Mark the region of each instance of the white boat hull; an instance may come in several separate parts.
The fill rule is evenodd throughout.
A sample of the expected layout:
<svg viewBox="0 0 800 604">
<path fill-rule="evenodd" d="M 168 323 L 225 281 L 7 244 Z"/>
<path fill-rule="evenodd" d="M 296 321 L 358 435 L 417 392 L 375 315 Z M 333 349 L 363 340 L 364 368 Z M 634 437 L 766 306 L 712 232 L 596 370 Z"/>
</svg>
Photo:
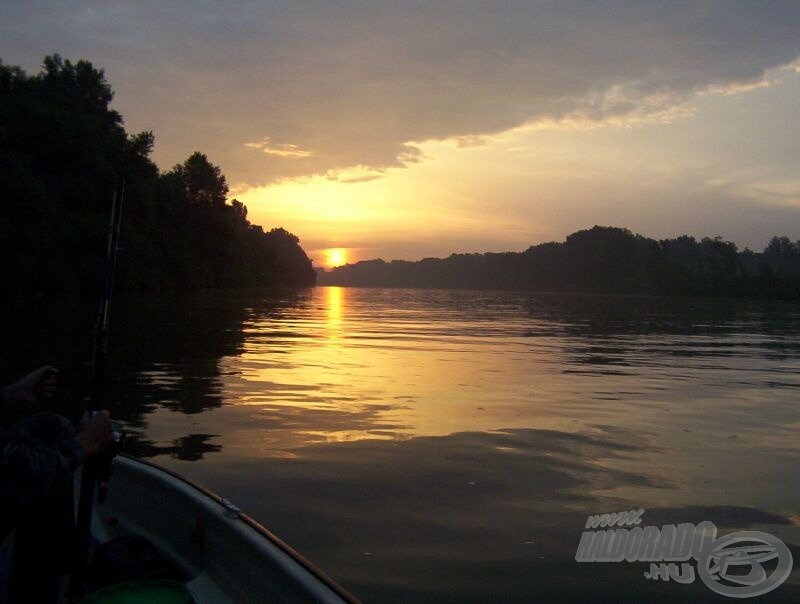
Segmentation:
<svg viewBox="0 0 800 604">
<path fill-rule="evenodd" d="M 211 492 L 151 463 L 119 455 L 116 461 L 112 483 L 105 502 L 94 506 L 92 533 L 101 542 L 131 534 L 143 536 L 154 544 L 162 554 L 192 578 L 187 584 L 199 604 L 283 602 L 297 604 L 304 602 L 339 604 L 358 601 L 266 529 Z"/>
</svg>

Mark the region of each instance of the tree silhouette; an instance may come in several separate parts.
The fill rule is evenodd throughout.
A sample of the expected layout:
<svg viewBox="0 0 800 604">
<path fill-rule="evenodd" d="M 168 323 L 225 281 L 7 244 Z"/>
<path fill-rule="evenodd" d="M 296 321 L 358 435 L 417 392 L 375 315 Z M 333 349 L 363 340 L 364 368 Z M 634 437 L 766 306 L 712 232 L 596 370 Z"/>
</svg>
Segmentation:
<svg viewBox="0 0 800 604">
<path fill-rule="evenodd" d="M 126 193 L 118 283 L 122 289 L 183 289 L 230 286 L 314 285 L 315 277 L 311 263 L 297 240 L 271 236 L 248 222 L 246 206 L 237 201 L 227 203 L 228 187 L 221 169 L 198 151 L 166 173 L 161 173 L 150 157 L 155 140 L 152 132 L 126 134 L 121 114 L 109 108 L 114 93 L 103 72 L 84 59 L 74 63 L 57 55 L 45 57 L 40 74 L 29 76 L 22 69 L 0 63 L 0 271 L 6 292 L 65 290 L 96 290 L 102 271 L 107 215 L 112 192 L 124 178 Z"/>
<path fill-rule="evenodd" d="M 195 151 L 184 163 L 176 166 L 172 170 L 183 186 L 185 198 L 188 204 L 219 208 L 225 206 L 228 192 L 228 188 L 225 177 L 222 173 L 220 168 L 210 162 L 205 154 Z"/>
</svg>

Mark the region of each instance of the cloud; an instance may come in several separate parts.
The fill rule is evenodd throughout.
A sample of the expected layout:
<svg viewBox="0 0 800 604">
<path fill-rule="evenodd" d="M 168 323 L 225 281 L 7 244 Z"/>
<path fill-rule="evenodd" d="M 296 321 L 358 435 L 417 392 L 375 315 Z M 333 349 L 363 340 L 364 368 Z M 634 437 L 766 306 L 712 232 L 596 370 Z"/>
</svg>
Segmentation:
<svg viewBox="0 0 800 604">
<path fill-rule="evenodd" d="M 251 2 L 234 4 L 142 2 L 121 7 L 95 1 L 76 11 L 56 2 L 14 4 L 4 9 L 8 16 L 0 27 L 3 60 L 31 67 L 55 49 L 71 59 L 84 56 L 105 67 L 118 94 L 116 103 L 132 126 L 156 130 L 158 159 L 168 166 L 199 147 L 221 165 L 232 181 L 255 184 L 358 166 L 379 170 L 420 159 L 410 141 L 453 139 L 474 145 L 481 137 L 523 125 L 574 119 L 590 122 L 652 116 L 672 120 L 693 94 L 710 90 L 739 90 L 759 83 L 766 69 L 792 62 L 800 53 L 800 2 L 779 0 L 767 3 L 738 1 L 635 2 L 586 0 L 555 2 L 374 2 Z M 259 153 L 245 143 L 266 140 Z"/>
<path fill-rule="evenodd" d="M 263 137 L 260 141 L 256 142 L 245 143 L 245 147 L 258 150 L 266 154 L 280 157 L 297 158 L 305 158 L 311 156 L 313 152 L 302 149 L 296 145 L 292 144 L 273 144 L 268 137 Z"/>
<path fill-rule="evenodd" d="M 337 170 L 329 170 L 325 176 L 327 180 L 337 182 L 354 184 L 357 183 L 368 182 L 382 177 L 386 174 L 386 169 L 372 169 L 366 166 L 353 166 L 345 169 Z"/>
</svg>

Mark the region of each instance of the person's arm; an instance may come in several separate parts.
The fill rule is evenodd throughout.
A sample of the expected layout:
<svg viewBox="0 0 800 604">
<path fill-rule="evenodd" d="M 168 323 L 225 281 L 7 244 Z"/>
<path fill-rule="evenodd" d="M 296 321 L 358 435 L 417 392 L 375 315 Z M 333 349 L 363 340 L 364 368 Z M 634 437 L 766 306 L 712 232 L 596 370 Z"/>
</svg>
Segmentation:
<svg viewBox="0 0 800 604">
<path fill-rule="evenodd" d="M 45 365 L 28 374 L 11 384 L 0 388 L 0 417 L 15 408 L 35 408 L 38 403 L 53 399 L 56 389 L 57 369 L 49 365 Z"/>
<path fill-rule="evenodd" d="M 0 431 L 0 503 L 24 504 L 40 500 L 59 488 L 63 488 L 64 480 L 71 480 L 71 473 L 88 457 L 103 449 L 113 438 L 111 421 L 107 411 L 102 411 L 94 417 L 83 421 L 79 432 L 76 436 L 72 427 L 64 418 L 64 437 L 54 442 L 46 442 L 33 433 L 27 434 L 24 424 L 20 429 Z M 56 385 L 56 369 L 46 365 L 25 376 L 13 384 L 0 389 L 0 407 L 16 407 L 35 406 L 40 399 L 53 399 Z"/>
<path fill-rule="evenodd" d="M 83 423 L 79 433 L 75 436 L 50 444 L 34 438 L 28 438 L 25 433 L 4 431 L 0 433 L 0 502 L 23 505 L 42 500 L 55 491 L 63 487 L 66 480 L 72 480 L 71 474 L 86 458 L 102 450 L 113 438 L 112 422 L 107 411 L 103 411 Z"/>
<path fill-rule="evenodd" d="M 17 505 L 24 505 L 43 500 L 55 491 L 63 487 L 66 480 L 71 480 L 71 473 L 82 463 L 83 451 L 76 439 L 67 439 L 54 446 L 49 446 L 43 443 L 21 441 L 16 435 L 3 431 L 0 435 L 0 499 L 3 503 L 13 503 Z"/>
</svg>

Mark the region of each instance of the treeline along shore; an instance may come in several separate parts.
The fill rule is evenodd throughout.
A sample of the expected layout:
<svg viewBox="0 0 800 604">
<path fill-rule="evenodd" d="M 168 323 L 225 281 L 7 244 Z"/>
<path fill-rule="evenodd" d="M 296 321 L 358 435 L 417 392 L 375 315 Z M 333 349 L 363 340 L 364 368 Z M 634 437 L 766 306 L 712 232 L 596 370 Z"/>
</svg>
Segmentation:
<svg viewBox="0 0 800 604">
<path fill-rule="evenodd" d="M 112 193 L 124 179 L 125 193 L 117 283 L 122 290 L 188 290 L 202 288 L 254 286 L 313 286 L 316 274 L 297 237 L 279 227 L 267 231 L 247 220 L 247 208 L 236 199 L 229 201 L 225 175 L 199 151 L 168 171 L 160 171 L 150 158 L 154 143 L 153 132 L 126 133 L 122 116 L 109 107 L 114 94 L 103 73 L 86 60 L 73 63 L 56 55 L 45 57 L 41 72 L 33 76 L 0 61 L 0 272 L 5 296 L 62 291 L 95 291 L 102 278 L 107 229 Z"/>
<path fill-rule="evenodd" d="M 747 249 L 739 251 L 735 243 L 716 237 L 699 240 L 685 235 L 672 239 L 656 240 L 635 234 L 624 228 L 595 226 L 569 235 L 565 241 L 539 244 L 518 253 L 454 254 L 445 259 L 427 258 L 418 262 L 370 260 L 319 272 L 319 284 L 350 286 L 499 289 L 552 292 L 643 294 L 681 296 L 735 297 L 800 300 L 800 241 L 794 242 L 786 237 L 774 237 L 761 254 Z"/>
</svg>

